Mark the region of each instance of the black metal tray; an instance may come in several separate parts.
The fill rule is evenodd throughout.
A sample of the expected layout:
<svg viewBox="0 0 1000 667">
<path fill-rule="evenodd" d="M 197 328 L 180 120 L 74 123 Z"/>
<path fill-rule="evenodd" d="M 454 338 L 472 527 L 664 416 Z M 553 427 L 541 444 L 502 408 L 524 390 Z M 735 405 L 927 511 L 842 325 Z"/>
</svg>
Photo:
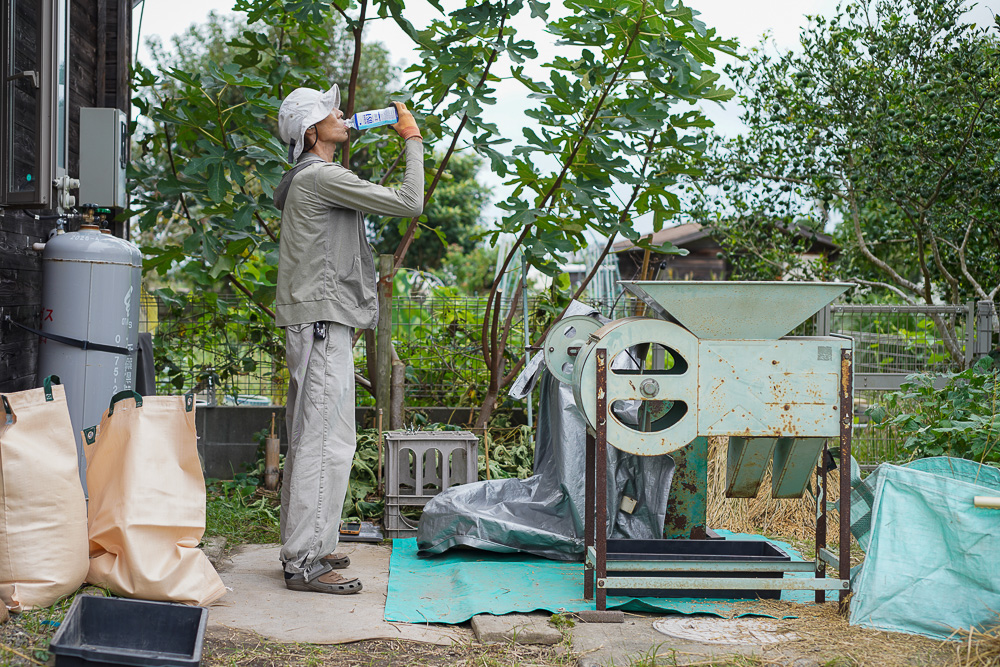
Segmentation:
<svg viewBox="0 0 1000 667">
<path fill-rule="evenodd" d="M 119 667 L 123 665 L 143 667 L 197 667 L 200 663 L 208 615 L 208 608 L 171 603 L 78 595 L 48 648 L 54 654 L 56 667 Z"/>
<path fill-rule="evenodd" d="M 615 561 L 645 561 L 788 562 L 792 559 L 787 552 L 764 540 L 694 540 L 684 539 L 640 540 L 608 539 L 607 544 L 607 568 L 609 577 L 652 577 L 675 578 L 710 577 L 721 578 L 782 578 L 784 573 L 778 572 L 768 573 L 732 571 L 721 570 L 712 572 L 701 571 L 683 572 L 629 572 L 615 571 Z M 620 589 L 608 588 L 607 595 L 630 597 L 739 599 L 780 599 L 780 590 L 737 589 L 733 590 L 711 589 Z"/>
</svg>

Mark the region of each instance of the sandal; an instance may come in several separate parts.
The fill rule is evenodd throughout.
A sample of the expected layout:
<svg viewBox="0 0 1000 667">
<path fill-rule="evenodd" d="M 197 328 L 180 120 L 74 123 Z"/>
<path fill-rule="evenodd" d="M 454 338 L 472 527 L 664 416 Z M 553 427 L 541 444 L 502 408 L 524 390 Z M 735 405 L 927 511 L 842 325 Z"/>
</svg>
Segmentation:
<svg viewBox="0 0 1000 667">
<path fill-rule="evenodd" d="M 323 574 L 307 582 L 302 574 L 285 573 L 285 579 L 286 589 L 297 591 L 307 591 L 334 594 L 352 594 L 361 591 L 362 585 L 358 578 L 347 578 L 338 573 L 331 571 Z"/>
<path fill-rule="evenodd" d="M 339 554 L 335 552 L 321 558 L 322 562 L 329 565 L 332 569 L 343 569 L 349 567 L 350 563 L 350 559 L 347 555 Z"/>
</svg>

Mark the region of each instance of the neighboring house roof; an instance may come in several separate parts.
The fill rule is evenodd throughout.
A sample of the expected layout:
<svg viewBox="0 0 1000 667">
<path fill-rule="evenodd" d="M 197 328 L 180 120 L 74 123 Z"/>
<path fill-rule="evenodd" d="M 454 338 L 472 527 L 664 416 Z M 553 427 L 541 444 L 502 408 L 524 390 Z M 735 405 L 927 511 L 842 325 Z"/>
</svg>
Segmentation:
<svg viewBox="0 0 1000 667">
<path fill-rule="evenodd" d="M 703 230 L 702 225 L 695 223 L 687 223 L 660 230 L 652 235 L 651 244 L 658 245 L 669 242 L 676 246 L 687 244 L 709 236 L 708 232 Z M 613 245 L 612 251 L 616 253 L 626 251 L 636 247 L 632 241 L 624 240 Z"/>
<path fill-rule="evenodd" d="M 698 223 L 687 223 L 660 230 L 652 235 L 651 242 L 654 246 L 669 242 L 675 246 L 682 247 L 706 238 L 711 238 L 710 232 Z M 821 232 L 817 232 L 801 224 L 797 224 L 794 230 L 790 230 L 802 237 L 812 239 L 814 246 L 833 252 L 839 251 L 839 247 L 830 235 Z M 628 251 L 636 248 L 632 241 L 624 240 L 613 245 L 612 252 L 619 253 Z"/>
</svg>

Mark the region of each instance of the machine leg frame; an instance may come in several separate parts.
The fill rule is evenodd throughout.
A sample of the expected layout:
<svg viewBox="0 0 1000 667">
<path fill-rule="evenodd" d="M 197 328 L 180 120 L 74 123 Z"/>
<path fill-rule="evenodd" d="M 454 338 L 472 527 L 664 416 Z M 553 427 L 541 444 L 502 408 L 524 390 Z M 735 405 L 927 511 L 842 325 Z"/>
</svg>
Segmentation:
<svg viewBox="0 0 1000 667">
<path fill-rule="evenodd" d="M 608 416 L 607 393 L 608 360 L 606 348 L 599 348 L 595 350 L 597 388 L 596 405 L 597 424 L 593 436 L 588 432 L 586 444 L 586 488 L 584 598 L 591 599 L 596 596 L 596 610 L 606 612 L 607 550 L 607 420 Z M 851 349 L 842 349 L 841 357 L 839 463 L 840 469 L 840 508 L 838 557 L 834 558 L 826 549 L 828 512 L 826 507 L 828 486 L 825 454 L 817 471 L 818 501 L 816 531 L 816 580 L 824 579 L 827 562 L 837 567 L 838 578 L 843 584 L 839 587 L 839 600 L 842 608 L 849 594 L 850 564 L 851 525 L 850 480 L 851 442 L 853 422 L 853 396 L 852 353 Z M 817 588 L 814 599 L 818 603 L 825 602 L 827 589 L 834 588 L 828 584 L 823 589 Z M 593 560 L 589 557 L 593 546 Z M 801 589 L 801 585 L 788 587 Z"/>
</svg>

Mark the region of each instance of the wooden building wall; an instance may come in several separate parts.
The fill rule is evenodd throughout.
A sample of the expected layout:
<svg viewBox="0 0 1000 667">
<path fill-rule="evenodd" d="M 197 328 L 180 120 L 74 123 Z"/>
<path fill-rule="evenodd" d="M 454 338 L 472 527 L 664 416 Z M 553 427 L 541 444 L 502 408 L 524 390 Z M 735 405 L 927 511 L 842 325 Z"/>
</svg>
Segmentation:
<svg viewBox="0 0 1000 667">
<path fill-rule="evenodd" d="M 131 60 L 131 0 L 70 0 L 70 47 L 69 70 L 70 96 L 69 123 L 69 174 L 79 177 L 79 123 L 81 107 L 117 107 L 130 114 L 129 72 Z M 33 243 L 44 242 L 55 225 L 53 220 L 35 221 L 33 214 L 52 214 L 48 210 L 0 208 L 0 391 L 10 392 L 37 386 L 38 337 L 4 323 L 1 316 L 8 315 L 15 321 L 37 328 L 41 327 L 41 301 L 42 279 L 41 253 L 32 249 Z M 125 236 L 128 227 L 119 223 L 113 231 L 120 236 Z M 72 220 L 66 227 L 70 232 L 79 226 Z"/>
<path fill-rule="evenodd" d="M 709 237 L 681 246 L 690 251 L 688 255 L 665 255 L 651 254 L 651 265 L 647 279 L 678 280 L 726 280 L 732 271 L 725 259 L 718 257 L 722 247 Z M 619 270 L 623 280 L 639 279 L 644 251 L 638 248 L 619 253 Z M 663 272 L 658 274 L 657 270 L 663 267 Z"/>
</svg>

